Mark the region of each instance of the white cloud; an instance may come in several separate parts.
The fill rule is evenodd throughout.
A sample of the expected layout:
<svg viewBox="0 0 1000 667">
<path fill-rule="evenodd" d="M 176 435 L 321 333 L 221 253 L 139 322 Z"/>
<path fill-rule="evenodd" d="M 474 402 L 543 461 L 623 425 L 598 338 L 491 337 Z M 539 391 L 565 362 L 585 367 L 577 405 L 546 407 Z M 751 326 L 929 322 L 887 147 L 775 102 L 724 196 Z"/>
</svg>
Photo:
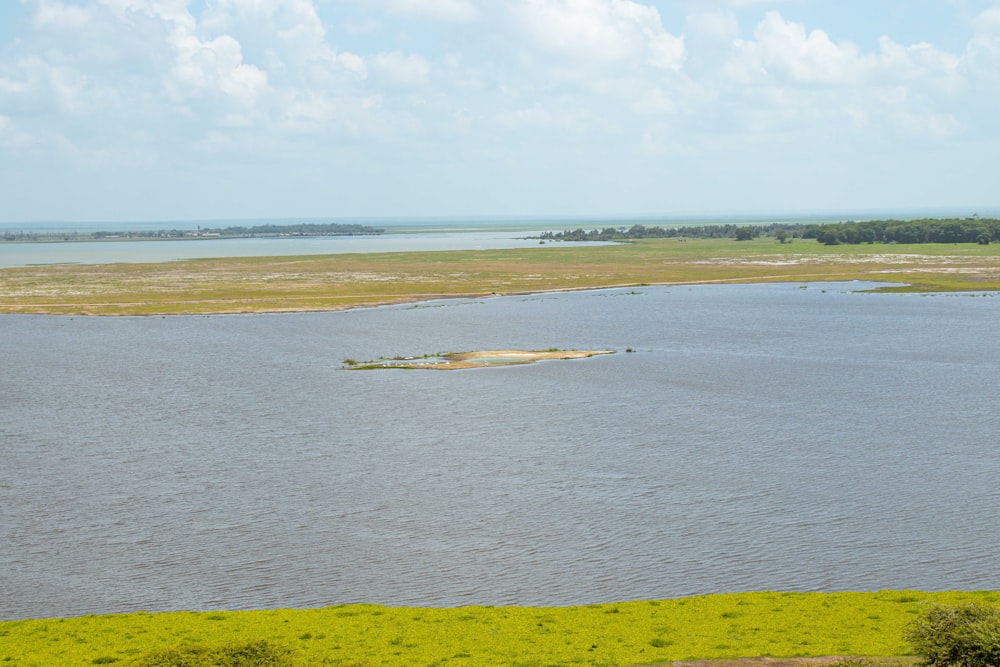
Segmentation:
<svg viewBox="0 0 1000 667">
<path fill-rule="evenodd" d="M 540 49 L 586 63 L 603 63 L 609 65 L 648 65 L 665 69 L 680 69 L 685 55 L 683 38 L 674 36 L 664 30 L 659 13 L 655 7 L 626 0 L 521 0 L 514 10 L 522 28 Z"/>
<path fill-rule="evenodd" d="M 22 59 L 16 63 L 17 73 L 21 75 L 20 80 L 5 76 L 0 76 L 0 99 L 9 104 L 14 100 L 23 96 L 29 89 L 29 84 L 25 75 L 28 68 L 27 63 L 31 60 L 39 61 L 37 59 Z"/>
<path fill-rule="evenodd" d="M 34 28 L 41 30 L 70 31 L 77 31 L 89 28 L 91 24 L 91 13 L 87 8 L 76 5 L 67 5 L 56 2 L 44 2 L 39 4 L 33 17 Z"/>
<path fill-rule="evenodd" d="M 795 0 L 722 0 L 722 4 L 735 8 L 741 8 L 752 7 L 762 5 L 767 5 L 772 6 L 776 4 L 780 4 L 782 2 L 790 2 Z"/>
<path fill-rule="evenodd" d="M 983 11 L 974 18 L 974 26 L 979 33 L 990 33 L 994 35 L 1000 34 L 1000 3 L 995 2 L 995 6 L 987 9 Z"/>
<path fill-rule="evenodd" d="M 967 46 L 962 58 L 961 69 L 965 75 L 975 79 L 981 78 L 994 83 L 1000 78 L 1000 2 L 997 5 L 978 14 L 973 21 L 974 34 Z"/>
<path fill-rule="evenodd" d="M 206 10 L 198 25 L 198 29 L 202 34 L 215 35 L 227 34 L 239 39 L 252 61 L 259 65 L 269 57 L 276 65 L 294 67 L 330 49 L 325 40 L 326 30 L 311 0 L 215 0 Z"/>
<path fill-rule="evenodd" d="M 685 28 L 686 36 L 693 34 L 700 37 L 723 41 L 732 41 L 738 38 L 740 28 L 737 18 L 731 11 L 705 11 L 688 15 Z"/>
<path fill-rule="evenodd" d="M 227 34 L 212 40 L 202 41 L 191 35 L 181 35 L 175 41 L 176 57 L 169 79 L 168 86 L 172 94 L 179 100 L 202 96 L 211 97 L 221 93 L 243 107 L 252 107 L 267 87 L 267 74 L 254 66 L 244 63 L 240 44 Z"/>
<path fill-rule="evenodd" d="M 776 11 L 769 11 L 754 32 L 755 42 L 753 48 L 765 69 L 775 75 L 786 77 L 798 83 L 814 84 L 834 83 L 841 84 L 857 82 L 863 75 L 865 63 L 857 46 L 850 43 L 834 43 L 823 30 L 812 30 L 807 34 L 804 25 L 787 21 Z"/>
<path fill-rule="evenodd" d="M 468 23 L 478 18 L 479 12 L 475 4 L 468 0 L 359 0 L 362 2 L 380 5 L 389 12 L 426 19 L 451 23 Z"/>
<path fill-rule="evenodd" d="M 769 12 L 754 31 L 754 40 L 736 40 L 737 61 L 729 64 L 729 70 L 745 82 L 764 77 L 789 85 L 855 87 L 884 82 L 936 81 L 942 87 L 952 86 L 959 59 L 956 55 L 942 51 L 927 43 L 904 46 L 885 36 L 879 40 L 879 51 L 866 53 L 852 42 L 835 42 L 822 30 L 807 31 L 803 24 L 785 20 L 778 12 Z"/>
<path fill-rule="evenodd" d="M 369 59 L 371 71 L 379 80 L 391 85 L 409 87 L 423 86 L 428 83 L 432 65 L 423 57 L 415 54 L 405 54 L 400 52 L 379 53 Z"/>
<path fill-rule="evenodd" d="M 923 113 L 912 112 L 903 110 L 891 115 L 891 119 L 904 134 L 922 137 L 938 141 L 950 139 L 963 133 L 965 129 L 964 124 L 952 114 L 931 112 Z"/>
<path fill-rule="evenodd" d="M 144 16 L 188 29 L 193 28 L 195 21 L 188 9 L 189 0 L 97 0 L 97 5 L 107 7 L 115 16 Z"/>
<path fill-rule="evenodd" d="M 895 42 L 888 37 L 883 36 L 879 41 L 880 50 L 876 58 L 876 76 L 880 81 L 894 82 L 922 82 L 930 88 L 935 88 L 942 92 L 953 92 L 959 84 L 958 71 L 961 59 L 958 55 L 945 52 L 927 43 L 920 43 L 905 47 Z"/>
</svg>

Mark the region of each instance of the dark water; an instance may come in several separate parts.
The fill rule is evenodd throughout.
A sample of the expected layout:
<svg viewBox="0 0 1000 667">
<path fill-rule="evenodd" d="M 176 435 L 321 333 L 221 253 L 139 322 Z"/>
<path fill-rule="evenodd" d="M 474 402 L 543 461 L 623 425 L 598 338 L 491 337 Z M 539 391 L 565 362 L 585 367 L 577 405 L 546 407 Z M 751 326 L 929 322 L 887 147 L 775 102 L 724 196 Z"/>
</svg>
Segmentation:
<svg viewBox="0 0 1000 667">
<path fill-rule="evenodd" d="M 170 609 L 298 607 L 362 601 L 396 605 L 569 604 L 743 590 L 999 589 L 1000 585 L 1000 363 L 998 295 L 858 295 L 842 284 L 649 288 L 459 301 L 321 314 L 148 318 L 0 316 L 0 619 Z M 526 366 L 458 371 L 339 371 L 341 360 L 474 349 L 551 347 L 619 350 L 615 355 Z"/>
</svg>

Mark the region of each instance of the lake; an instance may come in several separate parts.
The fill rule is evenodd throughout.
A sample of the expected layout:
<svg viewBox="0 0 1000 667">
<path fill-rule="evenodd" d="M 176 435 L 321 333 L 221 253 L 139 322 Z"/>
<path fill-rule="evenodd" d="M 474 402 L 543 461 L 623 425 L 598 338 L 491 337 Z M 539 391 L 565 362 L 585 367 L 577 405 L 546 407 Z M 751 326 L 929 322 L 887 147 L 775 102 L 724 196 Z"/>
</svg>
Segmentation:
<svg viewBox="0 0 1000 667">
<path fill-rule="evenodd" d="M 423 251 L 494 249 L 537 247 L 539 232 L 479 229 L 478 230 L 401 232 L 369 236 L 288 237 L 167 240 L 126 240 L 62 242 L 0 243 L 0 268 L 58 264 L 103 264 L 125 262 L 161 262 L 205 258 L 277 256 Z M 582 242 L 559 242 L 559 247 L 580 246 Z"/>
<path fill-rule="evenodd" d="M 399 605 L 562 605 L 754 590 L 1000 589 L 1000 403 L 1000 346 L 995 344 L 1000 308 L 997 294 L 858 294 L 864 283 L 660 287 L 456 300 L 327 313 L 123 318 L 0 315 L 4 360 L 0 391 L 0 619 L 149 610 L 308 607 L 357 601 Z M 615 349 L 617 353 L 588 359 L 455 371 L 342 371 L 341 360 L 481 349 Z"/>
</svg>

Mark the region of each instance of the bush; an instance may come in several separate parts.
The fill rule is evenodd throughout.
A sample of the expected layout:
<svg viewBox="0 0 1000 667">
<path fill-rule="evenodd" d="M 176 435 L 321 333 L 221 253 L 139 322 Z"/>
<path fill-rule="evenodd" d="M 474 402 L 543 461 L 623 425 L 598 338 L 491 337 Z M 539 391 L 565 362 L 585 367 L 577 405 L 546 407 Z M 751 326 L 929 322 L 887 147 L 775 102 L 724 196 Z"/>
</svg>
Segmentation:
<svg viewBox="0 0 1000 667">
<path fill-rule="evenodd" d="M 878 667 L 879 664 L 867 658 L 861 657 L 843 657 L 828 664 L 826 667 Z"/>
<path fill-rule="evenodd" d="M 244 644 L 217 646 L 182 646 L 159 650 L 146 655 L 134 663 L 135 667 L 295 667 L 301 663 L 297 662 L 289 649 L 264 641 L 257 641 Z"/>
<path fill-rule="evenodd" d="M 931 667 L 1000 667 L 1000 608 L 972 603 L 958 606 L 933 606 L 904 632 L 904 639 L 911 644 L 922 660 L 922 664 Z"/>
</svg>

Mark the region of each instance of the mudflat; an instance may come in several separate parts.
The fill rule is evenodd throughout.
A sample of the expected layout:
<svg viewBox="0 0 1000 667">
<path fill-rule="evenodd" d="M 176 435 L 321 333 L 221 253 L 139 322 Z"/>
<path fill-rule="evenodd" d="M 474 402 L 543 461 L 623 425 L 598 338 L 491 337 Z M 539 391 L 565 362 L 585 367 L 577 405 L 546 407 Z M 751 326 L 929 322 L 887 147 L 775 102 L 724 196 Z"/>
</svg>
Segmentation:
<svg viewBox="0 0 1000 667">
<path fill-rule="evenodd" d="M 396 369 L 455 370 L 460 369 L 517 365 L 532 363 L 543 360 L 588 358 L 593 356 L 614 353 L 614 350 L 487 350 L 452 353 L 422 357 L 385 359 L 372 361 L 347 363 L 346 367 L 353 370 Z"/>
</svg>

